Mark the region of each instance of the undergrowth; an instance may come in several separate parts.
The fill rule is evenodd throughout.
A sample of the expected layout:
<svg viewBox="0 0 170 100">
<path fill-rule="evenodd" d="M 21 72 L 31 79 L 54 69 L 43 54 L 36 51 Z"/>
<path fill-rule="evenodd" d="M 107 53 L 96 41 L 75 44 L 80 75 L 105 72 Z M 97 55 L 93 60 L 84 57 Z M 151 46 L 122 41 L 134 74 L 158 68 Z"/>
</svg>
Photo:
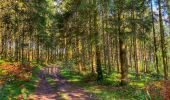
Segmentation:
<svg viewBox="0 0 170 100">
<path fill-rule="evenodd" d="M 21 71 L 20 67 L 16 66 L 9 65 L 9 66 L 12 66 L 10 67 L 4 67 L 3 69 L 4 63 L 2 64 L 1 62 L 0 73 L 0 74 L 4 76 L 6 78 L 1 78 L 3 79 L 3 83 L 1 84 L 0 93 L 0 100 L 26 100 L 28 96 L 28 95 L 33 93 L 35 89 L 37 81 L 38 81 L 37 73 L 39 72 L 41 66 L 39 66 L 33 67 L 32 65 L 32 68 L 26 71 L 25 70 L 27 69 L 22 69 Z M 10 77 L 5 75 L 11 75 Z M 5 66 L 6 66 L 9 64 L 5 64 Z M 22 74 L 22 77 L 17 77 L 20 76 L 21 76 Z M 28 68 L 30 67 L 25 67 Z M 17 73 L 20 72 L 22 73 Z M 31 74 L 26 74 L 29 73 Z"/>
<path fill-rule="evenodd" d="M 62 69 L 60 73 L 63 76 L 68 79 L 68 81 L 72 82 L 78 85 L 88 92 L 92 94 L 92 95 L 100 100 L 154 100 L 162 100 L 163 98 L 159 95 L 150 95 L 153 93 L 149 93 L 153 91 L 150 91 L 146 90 L 147 83 L 150 82 L 155 82 L 157 79 L 158 81 L 157 77 L 147 74 L 145 76 L 141 76 L 141 79 L 136 79 L 132 72 L 128 74 L 130 80 L 128 86 L 123 86 L 123 87 L 119 85 L 120 81 L 119 79 L 120 75 L 119 73 L 115 72 L 114 72 L 108 76 L 107 77 L 105 76 L 104 80 L 100 82 L 95 81 L 96 77 L 97 76 L 93 74 L 89 74 L 85 75 L 85 76 L 75 72 L 70 72 L 70 71 L 66 69 Z M 160 89 L 155 87 L 155 91 L 159 94 L 160 93 Z"/>
</svg>

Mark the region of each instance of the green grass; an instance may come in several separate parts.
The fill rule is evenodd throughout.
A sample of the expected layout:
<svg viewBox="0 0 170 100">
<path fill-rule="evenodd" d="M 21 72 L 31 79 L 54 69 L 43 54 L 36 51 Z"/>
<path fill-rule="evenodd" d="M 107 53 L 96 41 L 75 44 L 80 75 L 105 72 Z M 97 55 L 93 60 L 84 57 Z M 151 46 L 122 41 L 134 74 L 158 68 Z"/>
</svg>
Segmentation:
<svg viewBox="0 0 170 100">
<path fill-rule="evenodd" d="M 78 73 L 71 72 L 65 69 L 64 69 L 59 73 L 62 73 L 60 74 L 69 80 L 69 81 L 74 83 L 78 85 L 88 92 L 92 94 L 92 95 L 100 100 L 151 100 L 150 95 L 146 94 L 145 89 L 144 91 L 145 83 L 148 82 L 153 82 L 159 79 L 157 76 L 149 74 L 143 75 L 140 76 L 140 79 L 138 79 L 136 78 L 134 73 L 129 73 L 128 75 L 129 79 L 129 83 L 128 86 L 122 87 L 119 85 L 120 81 L 120 74 L 116 72 L 114 72 L 109 76 L 105 77 L 105 79 L 101 82 L 100 83 L 95 81 L 85 82 L 83 80 L 85 76 L 77 74 Z M 159 96 L 155 96 L 154 99 L 155 100 L 161 100 L 163 99 Z M 89 77 L 89 79 L 91 78 L 93 77 Z M 158 92 L 160 91 L 158 90 L 157 90 Z"/>
<path fill-rule="evenodd" d="M 62 75 L 66 78 L 68 79 L 68 81 L 74 82 L 78 82 L 82 80 L 83 79 L 83 75 L 78 74 L 78 73 L 68 71 L 70 70 L 65 69 L 66 70 L 61 70 L 60 73 Z"/>
<path fill-rule="evenodd" d="M 17 100 L 17 98 L 16 97 L 21 94 L 23 94 L 23 95 L 25 99 L 26 100 L 27 96 L 32 93 L 34 92 L 36 85 L 36 84 L 38 80 L 37 73 L 39 72 L 40 68 L 40 66 L 38 66 L 34 68 L 32 74 L 33 72 L 31 79 L 32 80 L 28 82 L 22 81 L 16 81 L 6 82 L 0 90 L 0 100 Z"/>
<path fill-rule="evenodd" d="M 56 85 L 56 81 L 53 79 L 55 78 L 53 78 L 48 75 L 45 76 L 47 81 L 50 86 L 54 86 Z M 56 87 L 52 87 L 54 88 Z"/>
<path fill-rule="evenodd" d="M 6 62 L 4 60 L 0 60 L 0 64 L 2 64 Z"/>
</svg>

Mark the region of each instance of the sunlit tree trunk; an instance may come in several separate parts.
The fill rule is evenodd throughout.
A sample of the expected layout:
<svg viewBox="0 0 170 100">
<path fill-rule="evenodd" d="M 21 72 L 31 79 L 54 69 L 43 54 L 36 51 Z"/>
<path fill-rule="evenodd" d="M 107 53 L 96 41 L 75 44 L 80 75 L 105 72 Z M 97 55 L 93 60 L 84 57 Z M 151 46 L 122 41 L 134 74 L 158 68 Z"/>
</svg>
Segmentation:
<svg viewBox="0 0 170 100">
<path fill-rule="evenodd" d="M 121 12 L 121 6 L 120 8 L 122 1 L 120 1 L 118 5 L 119 5 L 118 14 L 118 24 L 119 22 L 118 26 L 119 40 L 119 47 L 120 57 L 121 71 L 121 85 L 127 85 L 128 82 L 127 77 L 127 72 L 128 74 L 127 70 L 128 72 L 127 60 L 126 53 L 127 55 L 126 51 L 127 47 L 125 43 L 124 35 L 125 35 L 122 30 L 124 29 L 121 29 L 121 23 L 120 25 L 121 20 L 122 12 L 121 14 L 122 10 Z"/>
<path fill-rule="evenodd" d="M 159 68 L 158 61 L 157 48 L 156 37 L 155 26 L 154 17 L 153 6 L 152 1 L 154 0 L 151 0 L 151 6 L 152 20 L 152 24 L 153 36 L 154 42 L 153 40 L 154 44 L 154 58 L 156 59 L 154 59 L 156 66 L 156 70 L 159 75 Z"/>
<path fill-rule="evenodd" d="M 98 76 L 97 77 L 98 82 L 99 81 L 103 80 L 102 63 L 101 65 L 101 47 L 100 38 L 100 34 L 98 30 L 97 18 L 98 12 L 97 14 L 97 9 L 94 9 L 94 18 L 93 23 L 94 21 L 94 27 L 93 25 L 94 29 L 95 34 L 94 32 L 95 38 L 95 43 L 96 57 L 96 67 Z M 93 4 L 94 4 L 96 8 L 98 6 L 95 4 L 97 4 L 96 0 L 93 0 Z"/>
<path fill-rule="evenodd" d="M 135 4 L 134 0 L 132 0 L 132 11 L 131 15 L 132 19 L 132 31 L 134 35 L 133 37 L 133 41 L 134 53 L 134 59 L 135 63 L 134 61 L 135 65 L 136 76 L 138 79 L 139 75 L 139 67 L 138 62 L 139 64 L 138 59 L 138 45 L 137 34 L 136 30 L 135 17 L 135 13 L 134 2 Z"/>
<path fill-rule="evenodd" d="M 161 0 L 158 0 L 158 5 L 159 9 L 158 7 L 159 11 L 159 16 L 160 28 L 161 42 L 161 44 L 162 56 L 164 71 L 164 79 L 167 80 L 168 78 L 168 69 L 167 60 L 167 56 L 166 52 L 167 54 L 165 43 L 165 35 L 163 23 L 162 17 L 162 13 Z"/>
</svg>

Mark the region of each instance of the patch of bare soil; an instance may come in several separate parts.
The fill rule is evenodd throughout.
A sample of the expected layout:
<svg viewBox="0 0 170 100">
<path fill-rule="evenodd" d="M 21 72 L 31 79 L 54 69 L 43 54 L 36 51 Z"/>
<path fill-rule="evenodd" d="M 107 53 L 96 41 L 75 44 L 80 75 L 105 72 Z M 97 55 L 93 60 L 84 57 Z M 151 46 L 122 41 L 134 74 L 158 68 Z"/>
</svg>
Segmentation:
<svg viewBox="0 0 170 100">
<path fill-rule="evenodd" d="M 51 76 L 54 80 L 57 83 L 54 85 L 53 86 L 48 83 L 44 74 L 42 70 L 39 75 L 40 80 L 37 88 L 34 94 L 29 96 L 29 100 L 94 100 L 94 99 L 90 93 L 88 93 L 83 89 L 79 87 L 75 84 L 69 82 L 64 78 L 60 75 L 58 73 Z"/>
</svg>

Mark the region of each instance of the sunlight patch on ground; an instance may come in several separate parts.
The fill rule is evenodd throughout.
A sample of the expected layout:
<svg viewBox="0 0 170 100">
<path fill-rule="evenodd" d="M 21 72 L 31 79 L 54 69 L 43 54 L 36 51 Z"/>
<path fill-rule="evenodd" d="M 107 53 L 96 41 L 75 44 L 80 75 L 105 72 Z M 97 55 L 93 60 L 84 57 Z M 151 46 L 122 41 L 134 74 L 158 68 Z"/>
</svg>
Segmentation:
<svg viewBox="0 0 170 100">
<path fill-rule="evenodd" d="M 60 96 L 65 100 L 69 100 L 69 96 L 68 95 L 64 93 L 60 93 Z"/>
</svg>

